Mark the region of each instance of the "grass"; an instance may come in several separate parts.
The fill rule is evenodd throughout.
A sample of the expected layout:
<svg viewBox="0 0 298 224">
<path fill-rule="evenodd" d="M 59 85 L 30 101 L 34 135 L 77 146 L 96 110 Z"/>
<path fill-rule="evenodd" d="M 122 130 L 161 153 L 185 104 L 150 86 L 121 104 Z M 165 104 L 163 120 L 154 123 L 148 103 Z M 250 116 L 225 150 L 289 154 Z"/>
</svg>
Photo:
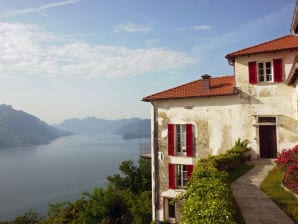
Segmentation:
<svg viewBox="0 0 298 224">
<path fill-rule="evenodd" d="M 240 164 L 236 166 L 231 169 L 227 170 L 228 174 L 229 174 L 229 178 L 228 179 L 229 183 L 231 183 L 243 175 L 247 172 L 252 168 L 253 168 L 253 165 L 249 165 L 244 163 L 242 164 Z"/>
<path fill-rule="evenodd" d="M 273 201 L 290 217 L 294 220 L 295 223 L 298 223 L 298 199 L 291 193 L 284 190 L 281 186 L 281 181 L 283 176 L 283 172 L 282 171 L 279 167 L 275 167 L 267 176 L 261 184 L 260 187 L 267 195 Z"/>
</svg>

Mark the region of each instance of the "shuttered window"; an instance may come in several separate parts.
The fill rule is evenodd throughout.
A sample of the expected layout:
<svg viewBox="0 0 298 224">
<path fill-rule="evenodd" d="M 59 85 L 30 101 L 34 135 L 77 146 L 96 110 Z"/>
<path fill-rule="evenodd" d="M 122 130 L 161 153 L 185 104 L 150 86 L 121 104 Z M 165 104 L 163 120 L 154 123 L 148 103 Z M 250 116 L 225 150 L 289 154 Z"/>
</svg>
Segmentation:
<svg viewBox="0 0 298 224">
<path fill-rule="evenodd" d="M 187 157 L 193 157 L 193 125 L 191 124 L 186 124 L 186 153 Z"/>
<path fill-rule="evenodd" d="M 282 59 L 274 59 L 273 61 L 274 77 L 274 81 L 277 82 L 282 82 Z"/>
<path fill-rule="evenodd" d="M 169 163 L 168 165 L 169 177 L 169 187 L 170 189 L 181 188 L 185 188 L 187 185 L 187 183 L 190 178 L 193 171 L 193 165 L 174 164 Z"/>
<path fill-rule="evenodd" d="M 169 188 L 171 189 L 175 189 L 176 185 L 175 187 L 175 165 L 170 163 L 168 164 L 169 178 Z"/>
<path fill-rule="evenodd" d="M 252 62 L 248 62 L 249 78 L 249 82 L 250 84 L 254 84 L 257 83 L 257 69 L 256 62 L 254 61 Z"/>
<path fill-rule="evenodd" d="M 193 165 L 187 165 L 187 182 L 189 180 L 193 171 Z"/>
<path fill-rule="evenodd" d="M 175 128 L 174 124 L 168 124 L 168 155 L 173 156 L 174 154 L 175 143 L 174 126 Z"/>
<path fill-rule="evenodd" d="M 171 156 L 185 155 L 188 157 L 193 157 L 194 155 L 194 140 L 193 125 L 191 124 L 168 124 L 168 155 Z"/>
<path fill-rule="evenodd" d="M 253 61 L 248 63 L 249 82 L 250 84 L 254 84 L 258 82 L 283 82 L 283 78 L 282 59 L 274 59 L 273 62 L 271 61 L 257 62 Z"/>
</svg>

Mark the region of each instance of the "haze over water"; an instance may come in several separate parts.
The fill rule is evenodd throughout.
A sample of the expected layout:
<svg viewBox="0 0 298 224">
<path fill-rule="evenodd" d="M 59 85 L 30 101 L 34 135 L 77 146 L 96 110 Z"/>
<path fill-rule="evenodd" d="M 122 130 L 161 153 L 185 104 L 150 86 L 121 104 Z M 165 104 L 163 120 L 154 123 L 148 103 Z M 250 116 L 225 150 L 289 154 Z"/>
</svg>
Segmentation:
<svg viewBox="0 0 298 224">
<path fill-rule="evenodd" d="M 131 159 L 135 161 L 139 160 L 139 140 L 123 140 L 119 135 L 76 135 L 60 138 L 47 145 L 13 148 L 0 150 L 0 221 L 4 220 L 11 219 L 27 211 L 31 208 L 42 215 L 46 214 L 48 208 L 48 204 L 51 203 L 74 200 L 80 196 L 82 192 L 92 191 L 93 188 L 98 187 L 105 188 L 106 184 L 106 177 L 120 172 L 118 168 L 121 162 L 125 160 Z M 149 139 L 145 139 L 141 141 L 149 141 Z"/>
</svg>

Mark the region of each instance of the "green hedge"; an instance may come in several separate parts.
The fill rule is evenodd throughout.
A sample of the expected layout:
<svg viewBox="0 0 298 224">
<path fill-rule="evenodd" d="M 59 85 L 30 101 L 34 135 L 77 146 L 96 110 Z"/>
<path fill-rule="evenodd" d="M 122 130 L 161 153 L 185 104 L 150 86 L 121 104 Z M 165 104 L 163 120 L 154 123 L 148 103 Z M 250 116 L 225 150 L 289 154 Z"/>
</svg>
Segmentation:
<svg viewBox="0 0 298 224">
<path fill-rule="evenodd" d="M 215 156 L 207 157 L 209 158 L 199 160 L 195 167 L 188 185 L 187 192 L 178 198 L 177 200 L 182 200 L 181 215 L 181 223 L 190 224 L 196 224 L 201 223 L 205 224 L 224 223 L 226 224 L 239 223 L 238 211 L 229 185 L 228 174 L 224 169 L 229 169 L 242 162 L 244 157 L 244 153 L 249 151 L 247 145 L 247 141 L 240 141 L 240 138 L 235 144 L 233 148 L 227 151 L 226 153 Z"/>
</svg>

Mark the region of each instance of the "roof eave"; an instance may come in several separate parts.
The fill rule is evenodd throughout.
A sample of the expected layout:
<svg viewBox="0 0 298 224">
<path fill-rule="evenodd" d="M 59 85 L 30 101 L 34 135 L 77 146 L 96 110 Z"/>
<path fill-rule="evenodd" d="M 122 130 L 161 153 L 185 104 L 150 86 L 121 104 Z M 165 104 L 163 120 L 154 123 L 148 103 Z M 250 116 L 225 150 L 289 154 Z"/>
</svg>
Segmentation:
<svg viewBox="0 0 298 224">
<path fill-rule="evenodd" d="M 295 48 L 287 48 L 275 50 L 266 51 L 262 51 L 251 53 L 245 53 L 233 55 L 234 54 L 228 54 L 226 57 L 228 61 L 232 61 L 235 62 L 235 60 L 237 57 L 241 57 L 248 56 L 248 57 L 253 55 L 264 54 L 271 53 L 275 53 L 283 51 L 285 51 L 290 50 L 288 51 L 294 50 L 298 50 L 298 47 L 293 47 Z"/>
<path fill-rule="evenodd" d="M 236 95 L 238 94 L 238 90 L 235 88 L 232 93 L 221 94 L 213 95 L 196 96 L 191 96 L 181 97 L 159 98 L 153 99 L 149 99 L 143 98 L 142 101 L 147 102 L 157 101 L 166 100 L 173 100 L 182 99 L 197 98 L 212 97 L 227 96 Z"/>
</svg>

